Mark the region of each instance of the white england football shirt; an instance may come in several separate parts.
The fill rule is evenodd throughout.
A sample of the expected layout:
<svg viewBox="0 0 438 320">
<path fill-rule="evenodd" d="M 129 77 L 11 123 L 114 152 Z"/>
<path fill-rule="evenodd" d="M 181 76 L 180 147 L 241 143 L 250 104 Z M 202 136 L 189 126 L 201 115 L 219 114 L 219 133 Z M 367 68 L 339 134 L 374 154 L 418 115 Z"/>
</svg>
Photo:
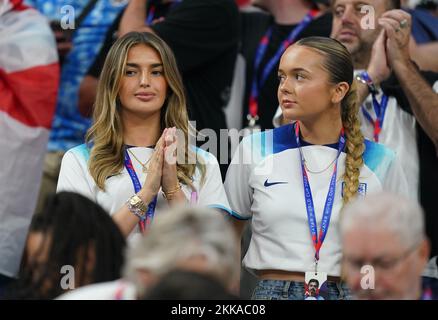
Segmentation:
<svg viewBox="0 0 438 320">
<path fill-rule="evenodd" d="M 419 159 L 417 143 L 416 124 L 416 120 L 413 115 L 403 110 L 398 106 L 397 101 L 394 97 L 389 97 L 383 123 L 378 142 L 388 147 L 395 152 L 405 173 L 407 181 L 409 182 L 408 189 L 408 196 L 413 200 L 418 201 L 419 185 Z M 364 115 L 362 108 L 365 108 L 375 122 L 376 114 L 372 102 L 372 97 L 370 94 L 364 102 L 359 113 L 360 114 L 361 128 L 364 137 L 372 141 L 374 140 L 374 125 Z M 382 91 L 377 96 L 377 101 L 380 103 L 382 99 Z"/>
<path fill-rule="evenodd" d="M 408 196 L 412 199 L 418 201 L 419 194 L 419 164 L 420 162 L 418 150 L 416 124 L 416 120 L 413 114 L 411 114 L 399 107 L 395 97 L 389 96 L 383 124 L 379 138 L 379 143 L 383 144 L 388 147 L 396 153 L 408 181 Z M 365 117 L 362 108 L 359 111 L 362 132 L 365 138 L 374 141 L 374 125 Z M 374 121 L 376 116 L 372 101 L 372 95 L 369 94 L 362 105 L 371 116 Z M 281 122 L 282 111 L 279 106 L 273 120 L 274 127 L 279 127 Z M 377 96 L 377 101 L 381 103 L 382 97 L 382 90 Z M 438 93 L 438 80 L 433 87 L 434 91 Z M 356 69 L 355 75 L 361 71 Z"/>
<path fill-rule="evenodd" d="M 275 129 L 244 138 L 234 156 L 226 176 L 225 187 L 231 207 L 233 216 L 239 219 L 251 219 L 252 233 L 251 243 L 242 263 L 250 270 L 260 270 L 271 269 L 304 272 L 314 269 L 314 252 L 307 220 L 299 149 L 297 147 L 293 125 L 286 125 Z M 360 170 L 360 179 L 359 196 L 386 190 L 405 195 L 407 195 L 407 184 L 403 171 L 399 165 L 394 152 L 384 146 L 365 140 L 364 166 Z M 302 141 L 302 150 L 309 169 L 315 172 L 328 168 L 320 173 L 308 173 L 316 213 L 316 220 L 319 227 L 333 169 L 333 165 L 329 166 L 336 157 L 338 144 L 322 146 L 309 144 Z M 320 253 L 319 269 L 333 276 L 340 276 L 341 246 L 341 239 L 338 231 L 340 211 L 343 205 L 342 199 L 343 177 L 345 170 L 345 152 L 341 152 L 339 159 L 335 199 L 329 229 Z"/>
<path fill-rule="evenodd" d="M 118 211 L 135 192 L 133 184 L 128 172 L 125 167 L 120 174 L 108 178 L 105 183 L 105 191 L 100 190 L 89 172 L 88 166 L 89 154 L 89 148 L 84 144 L 71 149 L 63 156 L 57 188 L 57 192 L 64 191 L 69 191 L 81 194 L 96 202 L 112 215 Z M 216 157 L 208 152 L 195 147 L 197 157 L 202 157 L 206 165 L 206 172 L 204 181 L 201 181 L 201 173 L 197 167 L 193 179 L 193 184 L 196 189 L 198 198 L 197 205 L 221 209 L 225 211 L 230 211 L 228 202 L 223 185 L 219 167 Z M 146 161 L 153 153 L 154 149 L 143 147 L 133 147 L 129 150 L 134 153 L 137 158 Z M 168 204 L 166 200 L 159 191 L 155 215 L 163 214 L 168 208 Z M 141 165 L 135 159 L 131 159 L 133 165 L 136 173 L 141 184 L 144 183 L 147 174 L 143 173 Z M 190 200 L 192 190 L 185 185 L 182 185 L 182 189 L 188 200 Z M 131 234 L 129 241 L 133 241 L 141 232 L 137 226 Z"/>
</svg>

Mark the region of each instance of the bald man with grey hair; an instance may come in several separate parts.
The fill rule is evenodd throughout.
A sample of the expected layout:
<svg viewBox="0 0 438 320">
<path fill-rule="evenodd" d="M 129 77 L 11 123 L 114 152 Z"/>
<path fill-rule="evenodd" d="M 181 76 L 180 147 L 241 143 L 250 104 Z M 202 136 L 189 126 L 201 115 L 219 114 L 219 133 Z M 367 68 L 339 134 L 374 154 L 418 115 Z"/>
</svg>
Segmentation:
<svg viewBox="0 0 438 320">
<path fill-rule="evenodd" d="M 340 228 L 343 247 L 343 272 L 347 282 L 356 298 L 361 299 L 390 299 L 394 300 L 407 299 L 412 300 L 419 299 L 423 297 L 421 275 L 427 263 L 429 254 L 429 244 L 425 234 L 423 209 L 416 203 L 402 197 L 386 193 L 382 193 L 358 199 L 347 205 L 343 212 Z"/>
</svg>

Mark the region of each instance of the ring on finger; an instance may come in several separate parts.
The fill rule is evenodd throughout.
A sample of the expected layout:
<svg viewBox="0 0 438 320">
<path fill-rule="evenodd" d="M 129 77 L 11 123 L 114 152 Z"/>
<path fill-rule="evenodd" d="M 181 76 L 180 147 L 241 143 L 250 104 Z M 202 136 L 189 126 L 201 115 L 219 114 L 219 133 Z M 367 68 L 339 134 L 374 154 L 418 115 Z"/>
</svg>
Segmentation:
<svg viewBox="0 0 438 320">
<path fill-rule="evenodd" d="M 400 23 L 400 28 L 404 28 L 408 26 L 408 22 L 407 19 L 403 19 Z"/>
</svg>

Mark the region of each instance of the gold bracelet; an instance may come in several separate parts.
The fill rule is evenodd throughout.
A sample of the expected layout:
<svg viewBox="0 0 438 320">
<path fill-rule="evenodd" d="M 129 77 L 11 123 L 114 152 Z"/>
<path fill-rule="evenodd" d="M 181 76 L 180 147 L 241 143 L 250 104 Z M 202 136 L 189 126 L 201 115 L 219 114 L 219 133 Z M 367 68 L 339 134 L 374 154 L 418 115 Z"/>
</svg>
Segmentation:
<svg viewBox="0 0 438 320">
<path fill-rule="evenodd" d="M 178 184 L 175 189 L 174 189 L 170 191 L 164 191 L 163 189 L 163 193 L 162 191 L 164 197 L 168 200 L 172 200 L 173 199 L 173 195 L 182 189 L 181 188 L 181 187 L 179 183 Z"/>
</svg>

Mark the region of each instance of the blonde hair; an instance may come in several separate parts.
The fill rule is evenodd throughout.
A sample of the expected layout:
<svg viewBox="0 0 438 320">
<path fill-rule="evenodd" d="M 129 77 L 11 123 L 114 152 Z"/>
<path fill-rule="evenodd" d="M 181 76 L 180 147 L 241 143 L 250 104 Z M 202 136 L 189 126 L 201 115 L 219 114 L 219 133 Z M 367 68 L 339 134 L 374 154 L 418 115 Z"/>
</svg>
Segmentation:
<svg viewBox="0 0 438 320">
<path fill-rule="evenodd" d="M 192 178 L 198 165 L 203 181 L 205 174 L 205 166 L 200 156 L 195 158 L 201 161 L 194 164 L 187 159 L 195 159 L 189 145 L 189 126 L 184 89 L 182 81 L 175 58 L 171 50 L 164 41 L 154 34 L 149 33 L 131 32 L 118 39 L 111 48 L 105 60 L 97 90 L 96 100 L 94 104 L 93 119 L 93 126 L 87 131 L 86 141 L 91 147 L 89 166 L 90 173 L 99 189 L 105 190 L 105 182 L 108 177 L 119 174 L 123 170 L 125 146 L 123 136 L 123 125 L 120 113 L 121 106 L 118 96 L 120 88 L 121 79 L 125 73 L 128 53 L 131 48 L 138 45 L 145 45 L 155 50 L 162 59 L 165 78 L 169 89 L 166 101 L 161 110 L 161 131 L 168 127 L 175 127 L 184 133 L 184 141 L 179 143 L 184 143 L 184 163 L 177 162 L 177 172 L 178 180 L 194 189 Z"/>
<path fill-rule="evenodd" d="M 201 256 L 205 257 L 207 264 L 207 272 L 214 276 L 226 286 L 230 287 L 237 282 L 240 268 L 239 255 L 236 244 L 236 236 L 231 225 L 227 220 L 212 209 L 196 207 L 178 207 L 165 214 L 157 216 L 153 228 L 133 246 L 127 249 L 126 262 L 123 273 L 126 278 L 136 285 L 138 291 L 141 295 L 147 289 L 145 284 L 138 279 L 138 270 L 143 270 L 159 277 L 173 269 L 177 268 L 179 263 Z"/>
<path fill-rule="evenodd" d="M 355 197 L 358 191 L 360 170 L 363 165 L 363 155 L 365 148 L 363 135 L 360 129 L 360 122 L 358 114 L 359 108 L 356 84 L 353 75 L 354 70 L 351 56 L 347 49 L 339 42 L 333 39 L 321 37 L 310 37 L 299 40 L 296 45 L 308 47 L 316 50 L 324 56 L 323 67 L 328 73 L 331 84 L 337 84 L 341 82 L 346 82 L 349 86 L 349 90 L 341 102 L 341 116 L 346 138 L 346 154 L 344 179 L 345 185 L 343 193 L 343 200 L 345 204 Z"/>
</svg>

